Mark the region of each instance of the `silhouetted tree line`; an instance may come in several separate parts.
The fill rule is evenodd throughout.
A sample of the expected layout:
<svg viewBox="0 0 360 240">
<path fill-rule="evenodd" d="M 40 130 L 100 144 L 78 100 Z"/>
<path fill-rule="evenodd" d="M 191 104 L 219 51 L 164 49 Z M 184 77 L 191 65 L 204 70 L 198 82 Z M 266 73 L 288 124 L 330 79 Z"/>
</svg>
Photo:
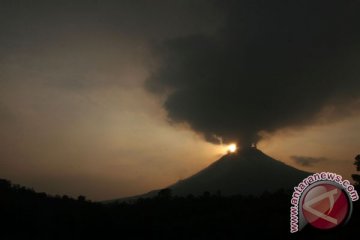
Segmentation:
<svg viewBox="0 0 360 240">
<path fill-rule="evenodd" d="M 88 201 L 84 196 L 80 196 L 76 199 L 66 196 L 52 196 L 13 184 L 9 181 L 0 178 L 0 217 L 2 221 L 0 228 L 0 239 L 48 239 L 168 239 L 243 239 L 256 238 L 279 239 L 346 239 L 358 236 L 360 220 L 360 208 L 359 201 L 354 203 L 353 215 L 347 225 L 327 232 L 315 230 L 308 226 L 302 231 L 296 234 L 289 234 L 289 213 L 292 190 L 283 190 L 273 193 L 266 192 L 259 197 L 251 196 L 241 196 L 223 197 L 220 191 L 214 194 L 206 192 L 200 196 L 189 195 L 185 197 L 173 196 L 171 189 L 162 189 L 156 197 L 135 199 L 130 202 L 121 202 L 105 204 Z"/>
<path fill-rule="evenodd" d="M 354 165 L 356 166 L 356 170 L 359 171 L 360 171 L 360 154 L 356 156 L 355 159 Z M 360 175 L 358 174 L 353 174 L 352 177 L 355 182 L 358 188 L 359 186 L 360 188 Z"/>
</svg>

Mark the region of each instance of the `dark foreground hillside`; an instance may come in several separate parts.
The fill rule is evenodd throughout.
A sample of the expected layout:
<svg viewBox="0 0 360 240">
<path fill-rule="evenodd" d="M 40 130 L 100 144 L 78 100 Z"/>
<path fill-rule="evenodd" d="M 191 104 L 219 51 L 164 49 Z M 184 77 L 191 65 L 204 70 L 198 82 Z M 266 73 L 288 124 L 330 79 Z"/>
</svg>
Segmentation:
<svg viewBox="0 0 360 240">
<path fill-rule="evenodd" d="M 360 216 L 360 203 L 355 201 L 353 215 L 349 223 L 344 227 L 328 232 L 320 232 L 308 228 L 297 234 L 289 234 L 289 223 L 290 191 L 281 191 L 270 194 L 265 193 L 259 197 L 246 197 L 242 196 L 224 197 L 220 193 L 213 195 L 206 193 L 198 197 L 189 196 L 185 197 L 172 197 L 170 190 L 162 190 L 157 197 L 149 199 L 139 199 L 132 203 L 123 203 L 108 205 L 90 202 L 81 196 L 77 200 L 64 196 L 53 197 L 21 187 L 12 185 L 7 180 L 0 180 L 0 214 L 1 218 L 0 239 L 91 239 L 95 238 L 104 239 L 114 238 L 119 239 L 249 239 L 249 234 L 258 237 L 277 239 L 344 239 L 357 236 L 359 232 Z"/>
</svg>

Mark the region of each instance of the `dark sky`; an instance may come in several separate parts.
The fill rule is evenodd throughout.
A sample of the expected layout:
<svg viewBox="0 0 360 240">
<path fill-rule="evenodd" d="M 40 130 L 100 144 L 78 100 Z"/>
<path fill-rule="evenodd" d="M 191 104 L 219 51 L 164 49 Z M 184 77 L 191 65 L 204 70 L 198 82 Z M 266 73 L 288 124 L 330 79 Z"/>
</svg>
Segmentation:
<svg viewBox="0 0 360 240">
<path fill-rule="evenodd" d="M 82 193 L 93 199 L 107 199 L 140 193 L 165 186 L 190 175 L 215 160 L 226 151 L 226 146 L 218 144 L 220 136 L 225 143 L 242 142 L 246 144 L 260 139 L 259 146 L 265 152 L 289 164 L 309 171 L 330 170 L 349 176 L 353 169 L 352 162 L 360 147 L 359 102 L 359 70 L 360 58 L 359 1 L 215 1 L 168 0 L 158 1 L 0 1 L 0 153 L 0 176 L 41 191 L 76 196 Z M 293 156 L 304 160 L 327 159 L 306 164 L 302 161 L 294 160 Z"/>
</svg>

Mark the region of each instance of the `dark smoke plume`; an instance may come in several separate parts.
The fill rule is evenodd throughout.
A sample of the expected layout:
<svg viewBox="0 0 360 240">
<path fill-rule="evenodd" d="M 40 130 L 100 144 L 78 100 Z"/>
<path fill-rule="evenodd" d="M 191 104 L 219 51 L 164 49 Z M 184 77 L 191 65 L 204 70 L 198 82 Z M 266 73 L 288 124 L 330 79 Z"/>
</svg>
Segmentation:
<svg viewBox="0 0 360 240">
<path fill-rule="evenodd" d="M 316 0 L 277 0 L 273 1 L 263 0 L 220 1 L 218 6 L 224 13 L 224 24 L 215 35 L 195 35 L 169 40 L 154 49 L 160 60 L 160 66 L 146 82 L 147 89 L 158 95 L 166 95 L 164 106 L 168 113 L 169 119 L 174 122 L 186 122 L 196 131 L 203 134 L 208 141 L 216 141 L 215 135 L 222 137 L 225 142 L 238 141 L 246 145 L 256 142 L 260 131 L 273 132 L 282 128 L 305 126 L 314 123 L 324 109 L 331 109 L 337 119 L 346 116 L 346 109 L 359 99 L 360 75 L 360 1 Z"/>
</svg>

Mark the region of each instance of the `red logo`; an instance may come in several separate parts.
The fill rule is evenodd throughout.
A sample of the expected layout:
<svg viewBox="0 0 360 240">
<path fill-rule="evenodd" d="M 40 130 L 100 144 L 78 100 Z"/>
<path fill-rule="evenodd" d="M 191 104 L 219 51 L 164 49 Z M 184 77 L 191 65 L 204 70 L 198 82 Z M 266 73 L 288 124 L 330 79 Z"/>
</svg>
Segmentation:
<svg viewBox="0 0 360 240">
<path fill-rule="evenodd" d="M 350 206 L 349 202 L 348 197 L 344 191 L 334 185 L 328 183 L 324 183 L 315 186 L 308 191 L 304 197 L 302 202 L 302 206 L 303 214 L 307 222 L 316 228 L 323 229 L 330 229 L 335 227 L 341 224 L 346 220 L 349 215 L 350 211 Z"/>
</svg>

